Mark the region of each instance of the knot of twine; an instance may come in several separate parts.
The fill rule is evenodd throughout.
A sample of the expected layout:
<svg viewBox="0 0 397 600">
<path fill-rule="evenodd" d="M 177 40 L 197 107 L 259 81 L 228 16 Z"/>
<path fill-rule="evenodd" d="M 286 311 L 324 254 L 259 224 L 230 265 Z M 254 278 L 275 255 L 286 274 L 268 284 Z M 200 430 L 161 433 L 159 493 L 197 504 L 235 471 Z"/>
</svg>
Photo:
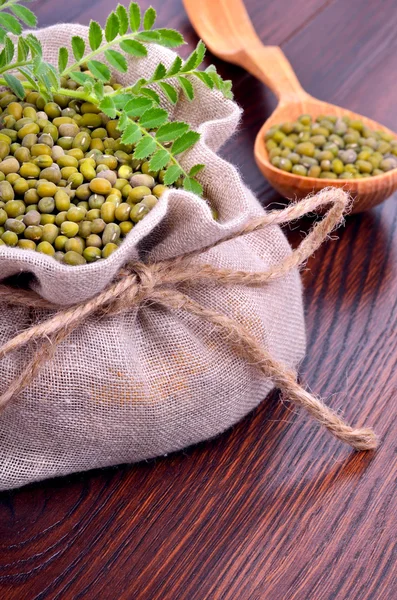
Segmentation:
<svg viewBox="0 0 397 600">
<path fill-rule="evenodd" d="M 61 308 L 47 301 L 32 291 L 18 290 L 0 284 L 0 300 L 12 305 L 57 310 L 49 318 L 26 329 L 0 347 L 0 359 L 30 343 L 37 343 L 31 360 L 0 397 L 0 410 L 32 382 L 43 365 L 52 358 L 58 345 L 92 314 L 117 314 L 149 302 L 154 302 L 168 309 L 185 311 L 206 321 L 222 333 L 235 352 L 257 368 L 280 389 L 285 399 L 304 409 L 337 438 L 358 450 L 374 449 L 377 445 L 377 438 L 370 428 L 353 428 L 318 398 L 308 392 L 298 383 L 296 372 L 274 359 L 266 348 L 238 321 L 226 315 L 208 308 L 192 299 L 177 287 L 181 284 L 201 284 L 263 286 L 270 281 L 280 278 L 305 263 L 334 229 L 343 223 L 344 215 L 349 208 L 350 198 L 344 191 L 334 188 L 328 188 L 314 196 L 309 197 L 282 210 L 276 210 L 251 220 L 238 231 L 205 248 L 168 260 L 146 264 L 141 262 L 133 263 L 122 269 L 110 286 L 95 297 L 71 307 Z M 218 268 L 208 264 L 197 264 L 192 259 L 220 244 L 273 225 L 284 225 L 318 209 L 323 209 L 327 206 L 328 210 L 296 249 L 280 263 L 270 267 L 266 272 L 249 272 Z"/>
</svg>

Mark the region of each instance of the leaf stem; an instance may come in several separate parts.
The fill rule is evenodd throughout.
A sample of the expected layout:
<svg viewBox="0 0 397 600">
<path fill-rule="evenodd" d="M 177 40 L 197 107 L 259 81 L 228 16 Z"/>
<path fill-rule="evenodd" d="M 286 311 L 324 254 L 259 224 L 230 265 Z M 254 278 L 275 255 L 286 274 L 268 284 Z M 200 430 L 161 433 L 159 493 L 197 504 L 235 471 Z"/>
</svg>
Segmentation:
<svg viewBox="0 0 397 600">
<path fill-rule="evenodd" d="M 27 66 L 32 64 L 32 61 L 30 60 L 28 61 L 22 61 L 7 65 L 0 69 L 0 74 L 2 74 L 8 71 L 16 69 L 20 67 Z"/>
<path fill-rule="evenodd" d="M 98 104 L 98 102 L 97 98 L 84 91 L 72 90 L 65 88 L 60 88 L 56 90 L 54 90 L 54 93 L 65 96 L 83 100 L 91 103 Z"/>
<path fill-rule="evenodd" d="M 74 98 L 93 103 L 97 104 L 98 103 L 97 99 L 84 91 L 80 91 L 63 88 L 51 88 L 50 92 L 68 97 Z M 27 81 L 20 81 L 23 87 L 28 90 L 35 90 L 39 88 L 38 84 L 34 85 Z M 4 78 L 0 78 L 0 86 L 6 86 L 8 85 Z"/>
<path fill-rule="evenodd" d="M 0 11 L 2 11 L 10 7 L 18 2 L 20 0 L 8 0 L 8 2 L 7 2 L 1 6 L 0 7 Z"/>
</svg>

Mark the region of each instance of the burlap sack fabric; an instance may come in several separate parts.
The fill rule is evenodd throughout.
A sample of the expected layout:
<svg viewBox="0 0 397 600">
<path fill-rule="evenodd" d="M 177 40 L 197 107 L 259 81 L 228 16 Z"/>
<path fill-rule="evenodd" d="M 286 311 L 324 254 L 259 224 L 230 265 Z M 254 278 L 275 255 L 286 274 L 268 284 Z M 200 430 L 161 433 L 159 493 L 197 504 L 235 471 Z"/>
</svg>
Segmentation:
<svg viewBox="0 0 397 600">
<path fill-rule="evenodd" d="M 120 314 L 91 316 L 60 345 L 52 359 L 44 365 L 36 379 L 6 406 L 0 417 L 0 489 L 14 488 L 41 479 L 120 463 L 133 462 L 168 453 L 219 434 L 243 417 L 263 400 L 274 385 L 256 367 L 240 357 L 212 325 L 182 310 L 170 311 L 154 302 Z M 219 221 L 214 221 L 206 201 L 186 191 L 169 191 L 148 216 L 134 228 L 118 251 L 107 260 L 85 266 L 69 268 L 44 255 L 0 246 L 0 279 L 24 271 L 34 275 L 32 286 L 43 298 L 57 305 L 72 305 L 96 296 L 110 283 L 123 265 L 132 260 L 164 260 L 211 245 L 238 230 L 251 218 L 265 214 L 258 202 L 242 182 L 236 169 L 216 155 L 217 150 L 234 133 L 241 113 L 237 105 L 197 83 L 195 100 L 191 103 L 181 97 L 175 108 L 168 106 L 175 118 L 189 121 L 202 135 L 201 140 L 183 159 L 187 167 L 199 162 L 208 165 L 202 175 L 206 198 L 219 214 Z M 294 270 L 262 287 L 202 285 L 184 287 L 190 297 L 204 306 L 229 316 L 242 325 L 279 361 L 294 369 L 304 355 L 305 339 L 301 286 L 298 272 Z M 279 263 L 292 252 L 279 226 L 272 226 L 213 248 L 194 259 L 198 264 L 209 263 L 216 267 L 262 272 Z M 52 311 L 0 303 L 0 347 L 32 323 L 49 317 Z M 70 36 L 77 34 L 87 38 L 87 28 L 75 25 L 58 25 L 36 33 L 43 43 L 45 60 L 56 63 L 59 44 L 70 46 Z M 148 59 L 131 60 L 129 73 L 120 79 L 124 84 L 149 73 L 159 61 L 170 64 L 174 57 L 173 52 L 157 47 L 151 47 Z M 31 358 L 34 349 L 30 345 L 1 359 L 1 391 L 6 389 Z"/>
</svg>

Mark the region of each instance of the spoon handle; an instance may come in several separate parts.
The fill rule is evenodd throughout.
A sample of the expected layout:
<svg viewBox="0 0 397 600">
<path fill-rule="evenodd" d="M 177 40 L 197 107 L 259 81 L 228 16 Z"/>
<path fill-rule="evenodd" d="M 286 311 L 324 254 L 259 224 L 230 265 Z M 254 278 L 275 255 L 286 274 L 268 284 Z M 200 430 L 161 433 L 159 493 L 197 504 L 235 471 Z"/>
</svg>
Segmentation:
<svg viewBox="0 0 397 600">
<path fill-rule="evenodd" d="M 290 64 L 281 49 L 276 46 L 264 46 L 256 33 L 243 1 L 244 0 L 183 0 L 188 15 L 194 27 L 212 52 L 223 60 L 239 65 L 270 87 L 282 103 L 294 99 L 301 99 L 308 96 L 301 86 Z"/>
<path fill-rule="evenodd" d="M 233 62 L 240 65 L 268 86 L 275 94 L 281 103 L 294 101 L 309 96 L 302 87 L 291 65 L 280 47 L 276 46 L 265 46 L 260 43 L 248 46 L 239 52 L 234 58 Z"/>
</svg>

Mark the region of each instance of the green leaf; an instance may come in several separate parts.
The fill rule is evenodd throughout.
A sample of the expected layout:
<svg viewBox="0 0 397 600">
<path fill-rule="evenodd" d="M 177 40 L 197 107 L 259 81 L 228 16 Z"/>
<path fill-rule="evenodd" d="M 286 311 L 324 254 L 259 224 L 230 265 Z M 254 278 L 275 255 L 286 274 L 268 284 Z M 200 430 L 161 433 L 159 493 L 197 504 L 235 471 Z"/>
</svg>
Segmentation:
<svg viewBox="0 0 397 600">
<path fill-rule="evenodd" d="M 118 5 L 116 9 L 116 13 L 119 21 L 119 33 L 122 37 L 127 32 L 129 25 L 128 14 L 126 9 L 123 5 L 119 4 Z"/>
<path fill-rule="evenodd" d="M 40 91 L 44 98 L 49 101 L 51 97 L 50 92 L 51 85 L 51 81 L 49 76 L 48 65 L 47 63 L 42 62 L 40 57 L 35 57 L 33 64 L 33 72 L 37 79 L 39 83 L 42 87 Z"/>
<path fill-rule="evenodd" d="M 190 169 L 189 173 L 189 177 L 195 177 L 201 170 L 205 168 L 205 165 L 203 164 L 196 164 Z"/>
<path fill-rule="evenodd" d="M 69 75 L 71 79 L 72 79 L 81 85 L 85 84 L 87 80 L 89 81 L 93 81 L 93 78 L 89 75 L 85 73 L 78 71 L 74 71 L 69 74 Z"/>
<path fill-rule="evenodd" d="M 186 96 L 191 101 L 194 97 L 194 91 L 193 87 L 191 83 L 187 78 L 181 76 L 177 78 Z"/>
<path fill-rule="evenodd" d="M 144 112 L 150 109 L 153 105 L 152 101 L 148 98 L 142 97 L 132 98 L 124 107 L 124 110 L 126 114 L 132 117 L 139 117 L 144 114 Z"/>
<path fill-rule="evenodd" d="M 141 18 L 141 14 L 139 5 L 135 2 L 131 2 L 129 9 L 129 13 L 130 25 L 132 31 L 134 32 L 138 30 L 140 25 Z"/>
<path fill-rule="evenodd" d="M 25 77 L 26 80 L 34 86 L 36 87 L 37 86 L 37 82 L 35 81 L 33 73 L 30 67 L 21 67 L 17 70 Z"/>
<path fill-rule="evenodd" d="M 111 12 L 108 18 L 107 19 L 105 29 L 105 37 L 107 42 L 111 42 L 115 39 L 119 32 L 119 20 L 116 14 L 117 13 Z"/>
<path fill-rule="evenodd" d="M 206 73 L 202 71 L 196 71 L 192 74 L 202 81 L 205 85 L 211 89 L 215 88 L 214 87 L 214 83 L 210 76 Z"/>
<path fill-rule="evenodd" d="M 170 84 L 166 82 L 160 82 L 159 85 L 164 92 L 167 97 L 171 102 L 171 103 L 176 104 L 176 103 L 178 99 L 178 94 L 175 88 Z"/>
<path fill-rule="evenodd" d="M 14 34 L 19 35 L 22 33 L 22 27 L 17 19 L 13 16 L 7 13 L 0 13 L 0 24 L 9 32 Z"/>
<path fill-rule="evenodd" d="M 144 45 L 139 42 L 135 40 L 125 40 L 120 43 L 120 47 L 123 51 L 136 57 L 147 57 L 147 50 Z"/>
<path fill-rule="evenodd" d="M 19 37 L 18 42 L 17 58 L 18 62 L 22 62 L 26 60 L 29 53 L 29 47 L 27 43 L 25 41 L 23 37 Z"/>
<path fill-rule="evenodd" d="M 197 45 L 196 49 L 197 55 L 198 65 L 200 65 L 203 61 L 207 50 L 205 45 L 203 41 L 201 40 L 200 40 Z"/>
<path fill-rule="evenodd" d="M 60 86 L 60 76 L 58 70 L 52 65 L 48 63 L 43 63 L 46 69 L 48 78 L 49 78 L 51 85 L 54 89 L 58 89 Z"/>
<path fill-rule="evenodd" d="M 126 113 L 123 112 L 120 116 L 118 121 L 117 124 L 117 130 L 119 131 L 123 131 L 127 128 L 128 124 L 132 122 L 126 114 Z"/>
<path fill-rule="evenodd" d="M 35 27 L 37 24 L 37 19 L 34 13 L 29 9 L 23 6 L 19 5 L 14 5 L 9 8 L 19 20 L 20 19 L 22 22 L 31 27 Z"/>
<path fill-rule="evenodd" d="M 124 130 L 124 132 L 121 139 L 122 143 L 127 144 L 136 144 L 142 137 L 142 132 L 137 124 L 128 119 L 128 123 Z"/>
<path fill-rule="evenodd" d="M 222 92 L 225 97 L 229 99 L 233 99 L 234 95 L 232 91 L 232 86 L 233 84 L 231 80 L 224 80 L 223 83 Z"/>
<path fill-rule="evenodd" d="M 85 93 L 89 95 L 93 92 L 93 86 L 94 88 L 93 79 L 92 81 L 86 80 L 83 87 Z"/>
<path fill-rule="evenodd" d="M 160 34 L 160 38 L 158 43 L 164 46 L 171 48 L 178 47 L 184 44 L 184 39 L 182 35 L 178 31 L 171 29 L 157 29 L 158 33 Z"/>
<path fill-rule="evenodd" d="M 168 117 L 168 112 L 161 108 L 151 108 L 143 113 L 140 118 L 140 122 L 141 126 L 147 129 L 154 129 L 159 127 L 167 121 Z"/>
<path fill-rule="evenodd" d="M 100 62 L 95 60 L 91 60 L 87 62 L 88 68 L 94 77 L 105 83 L 109 81 L 111 77 L 111 73 L 107 66 Z"/>
<path fill-rule="evenodd" d="M 183 172 L 180 166 L 178 165 L 173 165 L 168 168 L 164 177 L 164 185 L 171 185 L 181 176 Z"/>
<path fill-rule="evenodd" d="M 6 35 L 6 33 L 3 28 L 2 30 L 0 27 L 0 43 L 3 44 L 4 44 L 5 39 Z"/>
<path fill-rule="evenodd" d="M 105 96 L 101 102 L 99 106 L 102 112 L 112 119 L 114 119 L 117 115 L 116 107 L 112 98 L 108 96 Z"/>
<path fill-rule="evenodd" d="M 84 92 L 89 95 L 91 95 L 93 92 L 94 84 L 94 80 L 87 79 L 83 86 L 84 88 Z"/>
<path fill-rule="evenodd" d="M 200 196 L 201 196 L 203 192 L 203 189 L 201 185 L 198 181 L 193 178 L 189 177 L 184 178 L 183 186 L 186 191 L 194 192 L 193 193 Z"/>
<path fill-rule="evenodd" d="M 141 32 L 136 35 L 136 39 L 141 41 L 148 42 L 157 42 L 160 40 L 160 36 L 158 32 L 156 31 L 144 31 L 146 32 Z"/>
<path fill-rule="evenodd" d="M 141 87 L 140 89 L 140 93 L 151 98 L 158 104 L 160 103 L 160 97 L 153 89 L 146 87 Z"/>
<path fill-rule="evenodd" d="M 12 60 L 14 56 L 14 45 L 10 38 L 7 36 L 5 39 L 5 44 L 4 46 L 7 63 L 11 63 Z"/>
<path fill-rule="evenodd" d="M 68 58 L 69 56 L 67 48 L 63 47 L 61 47 L 60 49 L 59 47 L 58 64 L 58 68 L 60 73 L 61 73 L 66 69 L 68 62 Z"/>
<path fill-rule="evenodd" d="M 221 84 L 221 78 L 217 72 L 216 68 L 214 65 L 210 65 L 205 71 L 210 77 L 214 83 L 218 90 Z"/>
<path fill-rule="evenodd" d="M 73 36 L 71 41 L 72 45 L 72 50 L 76 61 L 79 62 L 82 58 L 84 56 L 85 50 L 85 43 L 83 39 L 79 36 Z"/>
<path fill-rule="evenodd" d="M 21 82 L 13 75 L 9 73 L 4 73 L 3 76 L 9 88 L 22 100 L 24 99 L 25 95 L 25 91 L 23 86 Z"/>
<path fill-rule="evenodd" d="M 218 74 L 214 65 L 210 65 L 205 71 L 211 79 L 214 85 L 217 89 L 221 91 L 226 98 L 233 98 L 232 90 L 232 82 L 229 80 L 223 80 L 219 74 Z"/>
<path fill-rule="evenodd" d="M 168 69 L 167 73 L 167 77 L 170 77 L 179 73 L 182 66 L 182 60 L 180 56 L 176 56 L 176 57 L 170 68 Z"/>
<path fill-rule="evenodd" d="M 103 38 L 103 33 L 101 28 L 98 22 L 91 20 L 89 28 L 89 41 L 90 47 L 93 51 L 97 50 L 100 46 L 102 42 Z"/>
<path fill-rule="evenodd" d="M 156 18 L 156 12 L 154 8 L 150 6 L 146 11 L 144 15 L 143 24 L 144 30 L 148 30 L 152 28 L 155 22 Z"/>
<path fill-rule="evenodd" d="M 200 134 L 196 132 L 192 131 L 188 131 L 188 132 L 184 134 L 180 137 L 174 142 L 172 147 L 172 151 L 174 155 L 179 154 L 185 151 L 194 145 L 200 138 Z"/>
<path fill-rule="evenodd" d="M 149 169 L 153 171 L 158 171 L 165 168 L 168 163 L 170 159 L 170 153 L 165 149 L 158 149 L 155 153 L 151 159 L 149 165 Z"/>
<path fill-rule="evenodd" d="M 201 40 L 200 40 L 198 44 L 196 49 L 193 51 L 184 64 L 181 70 L 182 73 L 184 73 L 195 70 L 199 66 L 203 60 L 206 50 L 205 46 Z"/>
<path fill-rule="evenodd" d="M 187 59 L 181 70 L 182 74 L 195 69 L 198 63 L 197 58 L 197 53 L 195 49 Z"/>
<path fill-rule="evenodd" d="M 152 155 L 156 149 L 156 143 L 154 139 L 150 136 L 145 136 L 139 141 L 137 145 L 134 153 L 133 158 L 140 160 L 148 157 Z"/>
<path fill-rule="evenodd" d="M 126 105 L 131 99 L 131 95 L 127 93 L 117 93 L 113 98 L 116 108 L 124 110 Z"/>
<path fill-rule="evenodd" d="M 127 72 L 128 67 L 127 62 L 124 56 L 120 52 L 110 49 L 104 52 L 105 57 L 109 64 L 122 73 Z"/>
<path fill-rule="evenodd" d="M 189 125 L 183 122 L 172 122 L 164 125 L 159 128 L 156 134 L 156 139 L 162 143 L 176 140 L 178 138 L 184 134 L 189 130 Z"/>
<path fill-rule="evenodd" d="M 93 87 L 93 89 L 96 95 L 99 100 L 102 100 L 104 96 L 104 87 L 103 82 L 99 81 L 96 81 Z"/>
<path fill-rule="evenodd" d="M 152 77 L 151 78 L 152 81 L 156 81 L 164 78 L 166 74 L 167 71 L 166 68 L 163 63 L 160 62 L 157 66 Z"/>
<path fill-rule="evenodd" d="M 205 72 L 210 74 L 214 73 L 217 74 L 217 70 L 215 66 L 216 65 L 211 64 L 206 68 Z"/>
<path fill-rule="evenodd" d="M 37 37 L 32 34 L 27 34 L 25 38 L 25 40 L 29 46 L 31 50 L 33 58 L 35 56 L 42 56 L 42 47 L 41 43 L 38 39 Z"/>
<path fill-rule="evenodd" d="M 4 49 L 0 51 L 0 68 L 1 68 L 6 65 L 6 54 Z"/>
</svg>

